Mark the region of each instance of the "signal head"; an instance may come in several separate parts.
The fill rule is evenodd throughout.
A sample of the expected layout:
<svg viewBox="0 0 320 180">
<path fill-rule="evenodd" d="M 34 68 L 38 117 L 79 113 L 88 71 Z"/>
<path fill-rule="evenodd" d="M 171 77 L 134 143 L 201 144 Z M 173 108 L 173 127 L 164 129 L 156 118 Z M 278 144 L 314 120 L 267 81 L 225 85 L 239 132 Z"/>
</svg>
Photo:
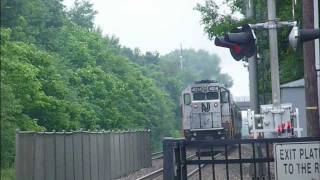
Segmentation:
<svg viewBox="0 0 320 180">
<path fill-rule="evenodd" d="M 216 37 L 215 40 L 215 44 L 216 46 L 225 47 L 230 49 L 231 54 L 235 60 L 239 61 L 240 60 L 244 58 L 242 57 L 249 57 L 253 56 L 256 51 L 256 46 L 255 41 L 256 39 L 253 31 L 250 26 L 247 24 L 243 26 L 241 27 L 243 28 L 238 28 L 231 30 L 231 32 L 224 35 L 226 36 L 222 37 Z"/>
<path fill-rule="evenodd" d="M 301 43 L 309 41 L 320 38 L 320 30 L 318 29 L 299 29 L 296 23 L 295 23 L 289 35 L 289 42 L 293 49 L 296 50 L 296 49 Z"/>
<path fill-rule="evenodd" d="M 225 39 L 227 38 L 224 37 L 216 37 L 215 40 L 215 44 L 216 46 L 225 47 L 230 49 L 230 52 L 233 58 L 238 61 L 242 59 L 244 56 L 244 55 L 241 50 L 241 45 L 239 44 L 233 43 Z"/>
<path fill-rule="evenodd" d="M 289 42 L 293 49 L 296 50 L 296 49 L 298 45 L 299 30 L 297 26 L 295 25 L 292 29 L 289 35 Z"/>
</svg>

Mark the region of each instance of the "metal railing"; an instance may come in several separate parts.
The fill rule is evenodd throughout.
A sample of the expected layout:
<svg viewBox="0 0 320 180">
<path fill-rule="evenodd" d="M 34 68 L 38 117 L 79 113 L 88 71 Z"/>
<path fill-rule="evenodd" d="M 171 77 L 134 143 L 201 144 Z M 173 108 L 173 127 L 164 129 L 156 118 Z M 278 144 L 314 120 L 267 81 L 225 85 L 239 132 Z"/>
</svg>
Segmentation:
<svg viewBox="0 0 320 180">
<path fill-rule="evenodd" d="M 198 165 L 199 168 L 198 173 L 199 175 L 198 180 L 202 178 L 201 173 L 202 175 L 201 165 L 212 165 L 211 171 L 212 179 L 216 179 L 217 173 L 220 173 L 220 180 L 222 176 L 224 180 L 234 179 L 235 175 L 240 180 L 246 179 L 244 176 L 243 165 L 249 163 L 251 171 L 249 175 L 252 179 L 257 180 L 259 179 L 268 180 L 274 179 L 274 173 L 270 163 L 274 163 L 273 150 L 273 143 L 298 142 L 303 142 L 320 141 L 320 137 L 305 137 L 303 138 L 290 138 L 256 139 L 241 139 L 219 140 L 201 140 L 187 141 L 184 139 L 165 138 L 163 142 L 164 157 L 163 166 L 164 170 L 163 175 L 163 179 L 170 180 L 183 180 L 187 179 L 187 167 L 190 165 Z M 196 149 L 199 159 L 193 160 L 186 159 L 186 149 Z M 233 168 L 238 165 L 239 171 L 233 174 L 230 174 L 230 165 Z M 217 150 L 221 151 L 223 155 L 219 158 L 214 157 L 214 151 Z M 217 172 L 215 166 L 222 166 L 226 174 L 222 175 L 222 171 Z M 243 146 L 247 146 L 245 150 L 247 155 L 243 157 Z M 231 158 L 228 156 L 231 151 L 236 156 Z M 248 154 L 249 149 L 251 149 L 250 156 Z"/>
</svg>

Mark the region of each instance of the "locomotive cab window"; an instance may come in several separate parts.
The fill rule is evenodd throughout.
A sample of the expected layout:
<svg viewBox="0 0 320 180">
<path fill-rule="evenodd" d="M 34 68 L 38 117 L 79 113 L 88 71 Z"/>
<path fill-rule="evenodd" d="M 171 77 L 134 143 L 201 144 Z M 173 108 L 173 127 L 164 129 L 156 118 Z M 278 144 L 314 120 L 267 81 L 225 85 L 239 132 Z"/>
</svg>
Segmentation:
<svg viewBox="0 0 320 180">
<path fill-rule="evenodd" d="M 183 98 L 184 96 L 184 104 L 186 105 L 190 105 L 191 103 L 191 98 L 190 94 L 184 94 Z"/>
<path fill-rule="evenodd" d="M 229 103 L 229 95 L 228 91 L 222 91 L 221 94 L 221 99 L 222 103 Z"/>
<path fill-rule="evenodd" d="M 217 92 L 208 92 L 207 94 L 206 92 L 207 100 L 214 100 L 219 98 L 219 93 Z"/>
<path fill-rule="evenodd" d="M 205 100 L 205 93 L 199 92 L 195 93 L 193 95 L 193 100 Z"/>
</svg>

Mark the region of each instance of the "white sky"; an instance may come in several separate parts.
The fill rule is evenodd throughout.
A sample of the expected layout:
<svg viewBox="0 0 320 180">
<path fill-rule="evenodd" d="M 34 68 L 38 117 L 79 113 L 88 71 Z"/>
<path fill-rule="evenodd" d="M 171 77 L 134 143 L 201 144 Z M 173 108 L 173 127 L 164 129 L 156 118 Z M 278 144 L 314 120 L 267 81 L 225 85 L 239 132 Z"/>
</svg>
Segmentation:
<svg viewBox="0 0 320 180">
<path fill-rule="evenodd" d="M 212 41 L 209 41 L 203 30 L 203 28 L 200 24 L 200 13 L 193 9 L 198 2 L 204 2 L 204 0 L 91 0 L 97 13 L 95 22 L 97 26 L 101 27 L 104 33 L 110 35 L 114 35 L 120 39 L 120 44 L 132 48 L 138 47 L 141 51 L 157 51 L 162 55 L 180 47 L 180 42 L 184 48 L 203 49 L 216 54 L 221 58 L 221 65 L 222 72 L 227 73 L 232 77 L 234 84 L 231 90 L 234 96 L 249 96 L 249 86 L 248 73 L 242 62 L 236 62 L 231 56 L 228 49 L 216 47 Z M 72 5 L 74 0 L 65 0 L 64 4 L 68 7 Z M 222 12 L 228 12 L 226 8 L 222 8 Z"/>
</svg>

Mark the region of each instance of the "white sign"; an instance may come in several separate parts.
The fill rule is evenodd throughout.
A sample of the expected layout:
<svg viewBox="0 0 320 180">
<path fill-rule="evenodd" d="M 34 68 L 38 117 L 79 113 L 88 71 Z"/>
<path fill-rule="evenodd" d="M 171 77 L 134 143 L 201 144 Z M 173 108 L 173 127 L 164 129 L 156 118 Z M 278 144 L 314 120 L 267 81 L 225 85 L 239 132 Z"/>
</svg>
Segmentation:
<svg viewBox="0 0 320 180">
<path fill-rule="evenodd" d="M 278 180 L 320 180 L 320 140 L 315 142 L 311 142 L 289 143 L 276 143 L 274 146 L 275 170 L 276 178 Z"/>
</svg>

